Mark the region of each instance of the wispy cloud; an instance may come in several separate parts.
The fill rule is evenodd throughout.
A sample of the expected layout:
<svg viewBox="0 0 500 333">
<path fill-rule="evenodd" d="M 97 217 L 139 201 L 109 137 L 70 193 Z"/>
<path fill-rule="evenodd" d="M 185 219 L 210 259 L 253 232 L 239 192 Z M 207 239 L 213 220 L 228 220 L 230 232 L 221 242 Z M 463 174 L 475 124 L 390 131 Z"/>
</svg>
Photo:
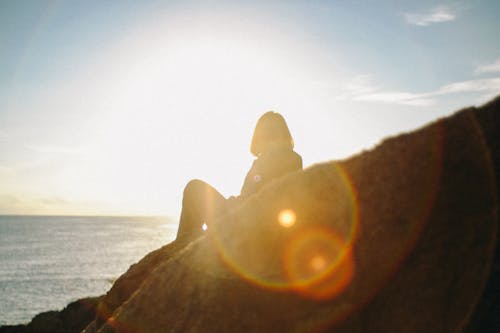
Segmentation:
<svg viewBox="0 0 500 333">
<path fill-rule="evenodd" d="M 476 74 L 500 72 L 500 58 L 496 59 L 493 63 L 489 64 L 486 64 L 478 66 L 475 71 Z"/>
<path fill-rule="evenodd" d="M 362 101 L 379 102 L 384 103 L 404 105 L 413 106 L 428 106 L 434 104 L 434 100 L 430 98 L 427 98 L 425 94 L 417 94 L 409 92 L 397 91 L 382 91 L 374 93 L 365 95 L 356 96 L 355 100 Z"/>
<path fill-rule="evenodd" d="M 404 15 L 406 22 L 413 25 L 422 26 L 422 27 L 431 25 L 431 24 L 447 22 L 455 20 L 457 18 L 457 14 L 450 8 L 446 6 L 438 6 L 433 8 L 427 12 L 421 13 L 405 13 Z"/>
<path fill-rule="evenodd" d="M 480 92 L 496 92 L 500 93 L 500 77 L 495 78 L 471 80 L 453 83 L 446 85 L 442 87 L 437 91 L 431 94 L 435 96 L 440 95 L 455 93 Z"/>
<path fill-rule="evenodd" d="M 402 91 L 388 90 L 381 88 L 375 83 L 370 75 L 360 75 L 355 77 L 347 83 L 341 98 L 349 99 L 357 101 L 374 102 L 415 106 L 425 106 L 430 105 L 434 102 L 430 99 L 425 97 L 424 94 L 420 94 Z"/>
<path fill-rule="evenodd" d="M 354 77 L 346 84 L 346 89 L 350 94 L 357 95 L 361 95 L 370 94 L 375 92 L 380 89 L 373 81 L 372 77 L 366 74 L 362 74 Z"/>
<path fill-rule="evenodd" d="M 500 77 L 484 79 L 479 79 L 456 82 L 445 85 L 434 91 L 421 93 L 407 92 L 408 91 L 387 90 L 381 89 L 373 84 L 369 76 L 362 75 L 353 79 L 354 84 L 347 84 L 346 92 L 348 93 L 343 96 L 355 101 L 376 102 L 390 104 L 413 106 L 429 106 L 436 103 L 438 97 L 451 94 L 462 93 L 481 93 L 491 95 L 500 94 Z"/>
<path fill-rule="evenodd" d="M 38 214 L 42 215 L 61 214 L 82 214 L 80 215 L 94 214 L 101 215 L 116 214 L 120 210 L 110 208 L 109 204 L 99 201 L 68 200 L 57 196 L 47 196 L 43 197 L 30 193 L 26 193 L 8 194 L 0 192 L 0 214 Z"/>
</svg>

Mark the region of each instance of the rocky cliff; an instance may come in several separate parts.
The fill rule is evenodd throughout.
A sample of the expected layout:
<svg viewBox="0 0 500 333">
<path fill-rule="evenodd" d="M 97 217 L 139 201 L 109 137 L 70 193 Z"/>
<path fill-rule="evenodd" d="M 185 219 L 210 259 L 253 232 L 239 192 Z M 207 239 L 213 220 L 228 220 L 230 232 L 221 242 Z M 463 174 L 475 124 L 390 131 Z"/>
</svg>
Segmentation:
<svg viewBox="0 0 500 333">
<path fill-rule="evenodd" d="M 4 326 L 0 327 L 0 333 L 76 333 L 82 331 L 95 317 L 100 299 L 99 297 L 95 297 L 91 298 L 86 298 L 75 301 L 69 304 L 62 311 L 49 311 L 36 315 L 29 324 L 25 325 L 24 324 Z"/>
<path fill-rule="evenodd" d="M 290 175 L 272 184 L 237 208 L 217 220 L 201 238 L 189 244 L 172 243 L 150 254 L 121 277 L 101 302 L 98 318 L 84 332 L 300 332 L 319 331 L 352 332 L 420 332 L 490 331 L 499 324 L 492 315 L 499 303 L 493 296 L 498 287 L 498 258 L 495 253 L 498 224 L 498 201 L 500 98 L 478 109 L 470 108 L 414 132 L 386 140 L 375 149 L 343 161 L 323 163 Z"/>
<path fill-rule="evenodd" d="M 101 300 L 96 317 L 83 332 L 390 332 L 500 332 L 500 259 L 497 245 L 500 166 L 500 97 L 482 107 L 465 109 L 416 131 L 385 140 L 376 148 L 345 160 L 323 163 L 289 175 L 271 184 L 238 207 L 217 219 L 203 236 L 191 243 L 171 243 L 151 253 L 127 271 Z"/>
<path fill-rule="evenodd" d="M 500 141 L 500 98 L 482 107 L 466 109 L 414 132 L 386 140 L 374 149 L 345 160 L 319 164 L 280 179 L 249 199 L 240 207 L 217 219 L 204 236 L 188 244 L 172 243 L 150 254 L 121 277 L 103 299 L 97 318 L 84 332 L 299 332 L 322 331 L 349 332 L 421 332 L 492 331 L 500 325 L 494 315 L 498 309 L 498 252 L 495 260 L 496 241 L 498 230 L 498 189 Z"/>
</svg>

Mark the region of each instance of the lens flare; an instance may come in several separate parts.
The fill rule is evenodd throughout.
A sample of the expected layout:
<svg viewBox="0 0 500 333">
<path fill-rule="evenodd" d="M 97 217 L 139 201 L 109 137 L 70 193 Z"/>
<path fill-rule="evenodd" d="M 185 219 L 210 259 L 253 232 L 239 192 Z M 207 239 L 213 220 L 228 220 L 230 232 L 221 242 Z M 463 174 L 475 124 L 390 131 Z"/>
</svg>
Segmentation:
<svg viewBox="0 0 500 333">
<path fill-rule="evenodd" d="M 301 296 L 313 299 L 324 299 L 338 295 L 348 287 L 353 278 L 355 265 L 352 254 L 359 226 L 359 212 L 356 192 L 348 175 L 338 163 L 332 163 L 321 167 L 320 171 L 301 173 L 292 181 L 283 184 L 282 188 L 271 188 L 239 209 L 233 210 L 222 219 L 214 221 L 208 230 L 209 235 L 222 259 L 233 272 L 250 283 L 268 289 L 295 292 Z M 241 238 L 242 225 L 246 234 Z"/>
<path fill-rule="evenodd" d="M 290 209 L 285 209 L 279 212 L 278 219 L 280 225 L 286 228 L 288 228 L 294 225 L 296 221 L 296 215 L 294 211 Z"/>
<path fill-rule="evenodd" d="M 327 260 L 323 255 L 319 254 L 310 259 L 310 264 L 311 268 L 316 272 L 320 272 L 321 271 L 325 268 L 327 264 Z"/>
<path fill-rule="evenodd" d="M 334 297 L 345 289 L 352 280 L 354 272 L 354 264 L 351 245 L 330 228 L 318 227 L 311 228 L 299 234 L 290 242 L 285 256 L 284 267 L 286 271 L 290 286 L 299 293 L 307 297 L 315 299 L 324 299 Z"/>
<path fill-rule="evenodd" d="M 205 222 L 202 226 L 202 230 L 205 231 L 209 228 L 208 227 L 206 223 Z"/>
</svg>

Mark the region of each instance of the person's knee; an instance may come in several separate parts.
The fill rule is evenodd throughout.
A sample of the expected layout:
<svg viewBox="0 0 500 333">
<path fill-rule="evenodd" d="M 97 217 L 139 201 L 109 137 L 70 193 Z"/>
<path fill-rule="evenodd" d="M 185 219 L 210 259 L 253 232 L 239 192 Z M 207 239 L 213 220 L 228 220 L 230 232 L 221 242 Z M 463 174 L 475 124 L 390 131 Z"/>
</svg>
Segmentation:
<svg viewBox="0 0 500 333">
<path fill-rule="evenodd" d="M 184 188 L 183 197 L 185 201 L 186 199 L 197 195 L 201 190 L 201 189 L 205 187 L 205 183 L 202 181 L 198 179 L 194 179 L 189 181 Z"/>
<path fill-rule="evenodd" d="M 197 179 L 191 179 L 186 185 L 184 189 L 184 194 L 191 192 L 196 191 L 203 187 L 205 183 L 201 180 Z"/>
</svg>

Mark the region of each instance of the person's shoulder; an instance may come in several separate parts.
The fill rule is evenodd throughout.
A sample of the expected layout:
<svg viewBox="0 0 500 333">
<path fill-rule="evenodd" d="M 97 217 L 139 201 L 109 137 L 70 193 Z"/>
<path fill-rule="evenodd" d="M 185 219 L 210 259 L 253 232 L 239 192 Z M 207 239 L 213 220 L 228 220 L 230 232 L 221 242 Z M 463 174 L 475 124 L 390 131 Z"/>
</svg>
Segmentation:
<svg viewBox="0 0 500 333">
<path fill-rule="evenodd" d="M 302 168 L 302 159 L 301 155 L 300 155 L 292 149 L 283 149 L 279 154 L 279 159 L 283 164 L 288 165 L 293 165 L 295 169 L 296 168 Z"/>
<path fill-rule="evenodd" d="M 300 155 L 292 149 L 288 149 L 290 148 L 286 149 L 282 149 L 277 152 L 277 154 L 282 155 L 282 157 L 288 158 L 291 159 L 302 159 L 301 155 Z"/>
</svg>

